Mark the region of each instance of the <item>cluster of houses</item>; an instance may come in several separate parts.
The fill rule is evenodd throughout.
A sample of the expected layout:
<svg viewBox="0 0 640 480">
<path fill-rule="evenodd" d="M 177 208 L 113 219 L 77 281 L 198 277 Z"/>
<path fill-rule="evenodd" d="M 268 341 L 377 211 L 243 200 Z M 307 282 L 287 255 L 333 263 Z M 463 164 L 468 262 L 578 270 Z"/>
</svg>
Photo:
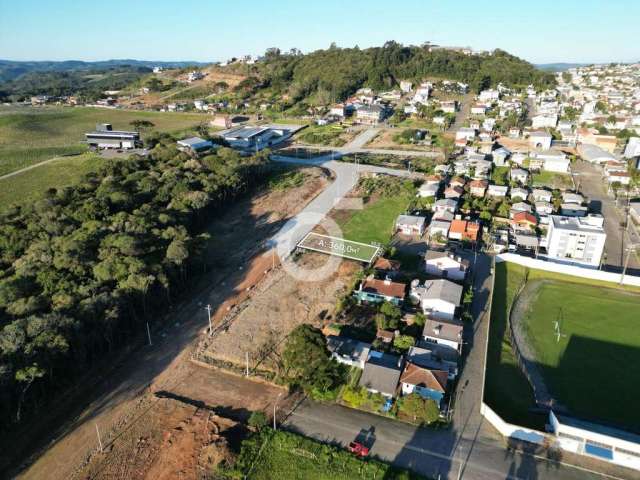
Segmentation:
<svg viewBox="0 0 640 480">
<path fill-rule="evenodd" d="M 412 312 L 416 311 L 426 316 L 419 339 L 403 354 L 393 354 L 382 348 L 374 348 L 374 344 L 340 336 L 331 335 L 327 337 L 328 347 L 335 361 L 363 370 L 358 384 L 369 391 L 389 398 L 416 393 L 426 399 L 434 400 L 441 409 L 445 407 L 444 400 L 458 374 L 458 366 L 463 344 L 463 324 L 459 319 L 463 293 L 463 285 L 470 271 L 470 263 L 448 251 L 429 250 L 422 259 L 427 278 L 423 283 L 415 279 L 410 285 L 392 280 L 401 269 L 400 263 L 380 257 L 374 265 L 376 274 L 364 279 L 353 294 L 360 303 L 377 304 L 388 302 Z M 379 329 L 376 336 L 383 345 L 392 343 L 399 332 Z M 409 323 L 414 321 L 416 313 L 405 313 L 403 320 Z"/>
</svg>

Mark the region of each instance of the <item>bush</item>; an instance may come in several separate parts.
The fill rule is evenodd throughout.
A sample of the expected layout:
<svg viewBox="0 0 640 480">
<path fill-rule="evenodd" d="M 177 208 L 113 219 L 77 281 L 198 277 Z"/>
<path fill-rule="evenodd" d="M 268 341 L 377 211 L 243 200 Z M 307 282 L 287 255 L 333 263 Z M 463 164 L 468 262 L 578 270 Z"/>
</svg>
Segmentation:
<svg viewBox="0 0 640 480">
<path fill-rule="evenodd" d="M 258 410 L 259 411 L 253 411 L 250 416 L 248 420 L 248 425 L 255 428 L 259 430 L 263 428 L 267 425 L 267 418 L 266 414 L 262 411 Z"/>
<path fill-rule="evenodd" d="M 424 399 L 418 394 L 413 393 L 398 400 L 398 409 L 399 413 L 403 414 L 413 419 L 414 422 L 427 425 L 439 420 L 440 411 L 436 402 L 431 399 Z"/>
</svg>

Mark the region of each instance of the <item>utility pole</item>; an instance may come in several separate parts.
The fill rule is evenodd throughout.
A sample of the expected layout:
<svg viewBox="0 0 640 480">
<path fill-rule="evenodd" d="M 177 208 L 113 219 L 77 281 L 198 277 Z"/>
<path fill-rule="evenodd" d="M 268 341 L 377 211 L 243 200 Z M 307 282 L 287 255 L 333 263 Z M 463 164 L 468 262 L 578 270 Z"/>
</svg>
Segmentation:
<svg viewBox="0 0 640 480">
<path fill-rule="evenodd" d="M 99 450 L 102 454 L 103 450 L 103 444 L 102 444 L 99 430 L 97 422 L 95 424 L 98 440 L 99 446 Z"/>
<path fill-rule="evenodd" d="M 274 432 L 277 428 L 276 419 L 276 410 L 277 404 L 279 399 L 282 394 L 282 392 L 280 392 L 274 403 L 273 414 L 273 426 Z"/>
<path fill-rule="evenodd" d="M 212 329 L 211 314 L 211 305 L 209 304 L 204 308 L 206 308 L 208 316 L 209 330 L 209 335 L 213 334 L 212 333 Z"/>
<path fill-rule="evenodd" d="M 627 255 L 623 269 L 621 276 L 620 283 L 620 285 L 622 285 L 624 281 L 624 279 L 630 258 L 631 254 L 635 251 L 635 247 L 636 246 L 632 245 L 627 248 Z"/>
<path fill-rule="evenodd" d="M 149 324 L 147 320 L 146 325 L 146 326 L 148 337 L 149 346 L 153 346 L 151 338 Z"/>
<path fill-rule="evenodd" d="M 246 368 L 246 372 L 245 374 L 247 378 L 249 375 L 249 352 L 245 352 Z"/>
</svg>

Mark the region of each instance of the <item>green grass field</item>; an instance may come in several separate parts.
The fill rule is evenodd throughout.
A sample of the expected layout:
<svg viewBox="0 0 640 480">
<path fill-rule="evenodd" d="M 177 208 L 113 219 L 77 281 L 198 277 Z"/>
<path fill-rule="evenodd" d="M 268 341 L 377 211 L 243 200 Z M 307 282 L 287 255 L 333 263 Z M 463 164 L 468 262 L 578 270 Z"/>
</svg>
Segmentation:
<svg viewBox="0 0 640 480">
<path fill-rule="evenodd" d="M 394 468 L 390 465 L 374 459 L 360 459 L 346 450 L 314 441 L 292 433 L 281 431 L 274 432 L 268 428 L 261 433 L 243 442 L 241 454 L 232 472 L 221 472 L 224 478 L 245 478 L 253 480 L 290 479 L 337 480 L 368 479 L 407 480 L 423 478 L 410 472 Z M 260 448 L 266 440 L 264 447 Z"/>
<path fill-rule="evenodd" d="M 526 318 L 527 334 L 551 391 L 558 401 L 578 416 L 621 424 L 640 431 L 640 410 L 636 407 L 640 393 L 640 295 L 613 289 L 554 281 L 541 285 L 537 298 L 530 305 Z M 554 324 L 559 321 L 560 337 L 556 337 Z"/>
<path fill-rule="evenodd" d="M 376 242 L 383 245 L 389 242 L 395 228 L 395 221 L 398 215 L 404 213 L 412 199 L 407 195 L 399 195 L 392 197 L 381 197 L 365 204 L 363 210 L 357 210 L 349 217 L 338 222 L 345 239 L 365 243 L 369 243 Z"/>
<path fill-rule="evenodd" d="M 553 393 L 577 415 L 582 415 L 592 419 L 616 422 L 623 420 L 626 425 L 640 427 L 640 412 L 630 412 L 640 391 L 640 386 L 633 379 L 640 377 L 640 290 L 634 287 L 616 288 L 614 284 L 536 270 L 529 270 L 528 281 L 545 280 L 550 282 L 532 306 L 530 315 L 530 336 L 539 355 L 543 372 Z M 490 328 L 485 389 L 485 402 L 507 421 L 537 429 L 543 428 L 547 417 L 531 413 L 529 409 L 535 406 L 532 390 L 517 364 L 507 331 L 508 314 L 518 288 L 525 279 L 525 267 L 510 263 L 498 263 L 496 267 Z M 562 336 L 558 344 L 553 333 L 553 323 L 558 317 L 560 305 L 563 309 Z"/>
<path fill-rule="evenodd" d="M 81 153 L 86 150 L 84 139 L 84 133 L 93 129 L 97 123 L 111 123 L 115 129 L 128 130 L 132 129 L 130 122 L 137 119 L 150 121 L 155 124 L 155 129 L 163 131 L 177 131 L 191 128 L 209 119 L 206 115 L 189 113 L 148 112 L 77 107 L 18 108 L 12 107 L 2 108 L 0 110 L 0 175 L 8 173 L 60 155 Z"/>
<path fill-rule="evenodd" d="M 49 188 L 58 188 L 74 184 L 85 174 L 95 170 L 104 160 L 95 154 L 88 153 L 81 155 L 58 159 L 46 164 L 0 181 L 0 211 L 15 203 L 25 203 L 42 199 Z"/>
<path fill-rule="evenodd" d="M 542 171 L 537 173 L 533 174 L 532 178 L 532 182 L 534 186 L 549 186 L 547 187 L 562 189 L 571 188 L 573 185 L 570 174 L 565 174 L 546 171 Z"/>
</svg>

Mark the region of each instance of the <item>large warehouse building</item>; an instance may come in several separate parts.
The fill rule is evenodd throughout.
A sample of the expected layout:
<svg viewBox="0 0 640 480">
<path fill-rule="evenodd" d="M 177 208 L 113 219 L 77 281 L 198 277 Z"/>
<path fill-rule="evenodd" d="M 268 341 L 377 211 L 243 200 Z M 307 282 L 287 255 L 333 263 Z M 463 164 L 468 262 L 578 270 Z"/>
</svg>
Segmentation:
<svg viewBox="0 0 640 480">
<path fill-rule="evenodd" d="M 142 143 L 138 132 L 124 131 L 119 131 L 113 130 L 111 124 L 98 124 L 95 131 L 91 132 L 85 134 L 87 144 L 92 148 L 111 149 L 131 149 L 141 147 Z"/>
</svg>

